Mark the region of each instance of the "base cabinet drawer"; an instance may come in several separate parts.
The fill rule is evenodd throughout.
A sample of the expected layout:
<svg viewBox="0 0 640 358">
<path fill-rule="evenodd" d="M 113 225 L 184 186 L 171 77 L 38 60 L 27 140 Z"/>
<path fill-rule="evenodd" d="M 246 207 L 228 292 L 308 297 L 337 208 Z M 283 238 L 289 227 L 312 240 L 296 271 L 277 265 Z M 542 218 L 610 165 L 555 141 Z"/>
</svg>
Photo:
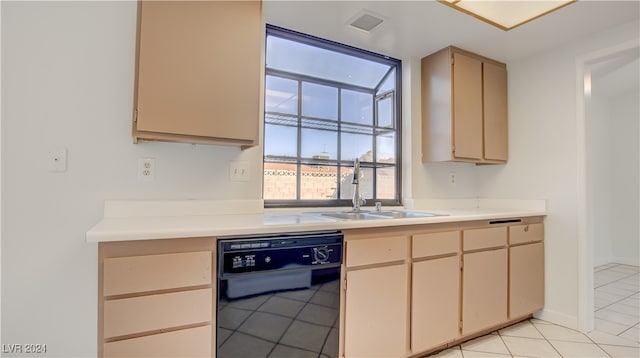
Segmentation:
<svg viewBox="0 0 640 358">
<path fill-rule="evenodd" d="M 457 254 L 460 250 L 460 231 L 447 231 L 445 232 L 431 233 L 412 235 L 412 259 L 451 254 Z"/>
<path fill-rule="evenodd" d="M 490 228 L 470 229 L 463 231 L 463 250 L 468 251 L 492 248 L 497 247 L 506 246 L 507 242 L 507 227 L 494 227 Z"/>
<path fill-rule="evenodd" d="M 104 357 L 126 357 L 130 358 L 145 357 L 151 358 L 200 357 L 212 358 L 212 329 L 211 325 L 175 331 L 147 336 L 106 343 L 103 349 Z"/>
<path fill-rule="evenodd" d="M 532 224 L 520 225 L 509 226 L 509 244 L 512 245 L 534 242 L 542 241 L 544 236 L 544 228 L 542 223 L 536 223 Z"/>
<path fill-rule="evenodd" d="M 140 256 L 109 258 L 104 260 L 104 296 L 120 295 L 127 294 L 211 284 L 212 276 L 212 255 L 210 251 Z"/>
<path fill-rule="evenodd" d="M 212 308 L 213 296 L 211 288 L 202 289 L 121 299 L 109 300 L 104 302 L 104 338 L 110 338 L 128 335 L 202 323 L 209 323 L 212 318 Z"/>
<path fill-rule="evenodd" d="M 346 240 L 346 266 L 351 267 L 374 264 L 378 264 L 404 260 L 408 257 L 408 238 L 405 236 L 392 236 L 386 237 L 351 240 Z"/>
</svg>

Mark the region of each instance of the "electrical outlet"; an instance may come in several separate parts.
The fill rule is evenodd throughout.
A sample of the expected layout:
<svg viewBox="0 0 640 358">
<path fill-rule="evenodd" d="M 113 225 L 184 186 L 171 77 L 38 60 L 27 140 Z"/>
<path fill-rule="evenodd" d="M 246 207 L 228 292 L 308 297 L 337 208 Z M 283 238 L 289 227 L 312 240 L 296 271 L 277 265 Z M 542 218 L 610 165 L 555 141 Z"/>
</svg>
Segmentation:
<svg viewBox="0 0 640 358">
<path fill-rule="evenodd" d="M 139 158 L 138 163 L 138 180 L 147 182 L 154 181 L 155 177 L 155 158 Z"/>
<path fill-rule="evenodd" d="M 451 185 L 455 185 L 456 183 L 456 173 L 454 172 L 450 172 L 449 175 L 449 182 Z"/>
<path fill-rule="evenodd" d="M 232 181 L 249 181 L 250 177 L 249 162 L 247 161 L 230 161 L 229 173 L 230 179 Z"/>
</svg>

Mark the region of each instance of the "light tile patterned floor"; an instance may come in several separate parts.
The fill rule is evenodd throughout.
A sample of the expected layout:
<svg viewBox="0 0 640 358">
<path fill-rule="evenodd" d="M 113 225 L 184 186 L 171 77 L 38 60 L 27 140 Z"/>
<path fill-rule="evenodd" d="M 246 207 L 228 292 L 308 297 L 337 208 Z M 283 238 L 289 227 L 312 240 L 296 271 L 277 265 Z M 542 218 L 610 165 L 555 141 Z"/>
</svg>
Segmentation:
<svg viewBox="0 0 640 358">
<path fill-rule="evenodd" d="M 595 330 L 640 342 L 640 267 L 613 263 L 596 267 L 594 277 L 595 294 L 594 298 L 595 306 Z"/>
<path fill-rule="evenodd" d="M 494 357 L 498 358 L 513 357 L 565 357 L 586 358 L 590 357 L 619 358 L 640 358 L 640 343 L 602 332 L 595 331 L 585 335 L 577 331 L 536 319 L 531 319 L 475 339 L 431 356 L 429 358 L 471 358 Z"/>
<path fill-rule="evenodd" d="M 594 276 L 595 296 L 595 330 L 587 334 L 536 319 L 531 319 L 478 338 L 431 356 L 433 358 L 517 357 L 570 357 L 583 358 L 594 357 L 617 358 L 640 358 L 640 268 L 636 266 L 609 264 L 596 267 Z"/>
</svg>

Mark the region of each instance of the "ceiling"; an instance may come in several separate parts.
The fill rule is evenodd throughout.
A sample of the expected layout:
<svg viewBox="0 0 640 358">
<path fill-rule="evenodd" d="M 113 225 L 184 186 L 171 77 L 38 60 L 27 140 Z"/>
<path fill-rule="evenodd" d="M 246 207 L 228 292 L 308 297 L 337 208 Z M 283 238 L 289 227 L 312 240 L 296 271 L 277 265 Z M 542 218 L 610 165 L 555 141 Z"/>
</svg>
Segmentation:
<svg viewBox="0 0 640 358">
<path fill-rule="evenodd" d="M 263 12 L 266 23 L 310 34 L 397 58 L 422 57 L 449 45 L 453 45 L 507 63 L 562 44 L 622 24 L 638 20 L 640 16 L 640 1 L 579 1 L 507 32 L 432 0 L 412 1 L 339 1 L 309 0 L 291 1 L 263 0 Z M 364 13 L 372 14 L 383 19 L 383 23 L 368 33 L 349 26 L 351 22 Z"/>
</svg>

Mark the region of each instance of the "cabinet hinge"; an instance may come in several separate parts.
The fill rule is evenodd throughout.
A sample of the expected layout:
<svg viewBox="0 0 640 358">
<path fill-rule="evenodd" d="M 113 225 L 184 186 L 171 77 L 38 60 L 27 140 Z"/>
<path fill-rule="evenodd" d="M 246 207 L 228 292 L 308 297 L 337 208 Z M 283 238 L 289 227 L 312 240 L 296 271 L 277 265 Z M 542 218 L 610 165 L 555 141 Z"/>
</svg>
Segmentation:
<svg viewBox="0 0 640 358">
<path fill-rule="evenodd" d="M 456 150 L 455 145 L 452 145 L 451 150 L 452 148 L 452 153 L 455 153 L 455 148 Z"/>
<path fill-rule="evenodd" d="M 461 260 L 459 262 L 460 269 L 462 270 L 464 266 L 464 262 L 465 261 Z"/>
<path fill-rule="evenodd" d="M 133 121 L 136 122 L 137 122 L 138 116 L 138 110 L 136 110 L 138 109 L 134 110 L 134 117 Z"/>
<path fill-rule="evenodd" d="M 347 278 L 345 277 L 343 281 L 343 290 L 346 291 L 347 289 Z"/>
</svg>

